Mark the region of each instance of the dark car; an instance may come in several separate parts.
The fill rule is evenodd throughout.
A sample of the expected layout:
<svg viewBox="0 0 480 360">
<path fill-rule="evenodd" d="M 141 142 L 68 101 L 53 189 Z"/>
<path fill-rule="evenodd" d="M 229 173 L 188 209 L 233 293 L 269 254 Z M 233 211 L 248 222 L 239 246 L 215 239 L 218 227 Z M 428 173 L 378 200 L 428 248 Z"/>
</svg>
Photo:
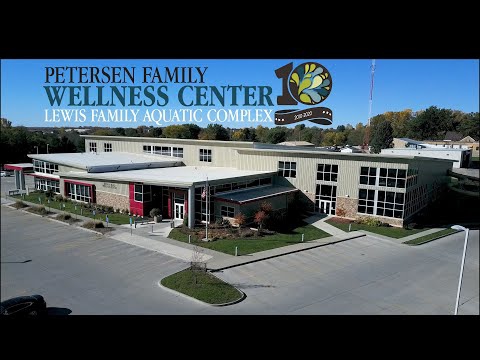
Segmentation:
<svg viewBox="0 0 480 360">
<path fill-rule="evenodd" d="M 46 303 L 44 299 L 41 295 L 33 295 L 29 296 L 22 296 L 9 299 L 1 302 L 0 307 L 0 315 L 25 316 L 39 316 L 46 315 Z"/>
</svg>

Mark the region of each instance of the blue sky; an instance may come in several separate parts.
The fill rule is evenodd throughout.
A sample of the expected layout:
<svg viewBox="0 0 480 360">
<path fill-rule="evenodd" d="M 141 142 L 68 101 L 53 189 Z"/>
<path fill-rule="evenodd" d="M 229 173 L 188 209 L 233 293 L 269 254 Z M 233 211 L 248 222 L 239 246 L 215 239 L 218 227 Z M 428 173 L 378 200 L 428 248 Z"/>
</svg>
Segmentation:
<svg viewBox="0 0 480 360">
<path fill-rule="evenodd" d="M 13 125 L 34 126 L 119 126 L 126 127 L 144 125 L 156 125 L 152 123 L 143 123 L 140 119 L 135 123 L 105 123 L 91 122 L 90 116 L 85 123 L 53 123 L 45 122 L 45 109 L 52 111 L 44 87 L 46 66 L 116 66 L 137 67 L 136 80 L 140 80 L 142 67 L 209 66 L 205 76 L 205 85 L 209 86 L 236 85 L 273 87 L 272 99 L 275 106 L 241 107 L 225 107 L 225 109 L 270 109 L 274 111 L 295 108 L 300 109 L 309 107 L 301 104 L 297 106 L 276 106 L 276 96 L 281 94 L 281 80 L 276 77 L 274 70 L 292 61 L 295 67 L 307 61 L 314 61 L 323 65 L 330 71 L 333 81 L 332 91 L 329 97 L 319 105 L 330 108 L 333 113 L 333 127 L 350 123 L 354 126 L 359 122 L 366 123 L 368 118 L 371 59 L 348 60 L 320 59 L 289 60 L 192 60 L 1 60 L 1 116 L 13 121 Z M 441 59 L 427 60 L 388 60 L 376 59 L 375 83 L 373 101 L 372 116 L 388 111 L 398 111 L 409 108 L 415 111 L 432 106 L 455 109 L 467 112 L 479 112 L 479 60 L 445 60 Z M 167 85 L 170 100 L 167 106 L 151 108 L 170 109 L 182 109 L 176 98 L 179 88 L 186 84 L 154 84 L 154 86 Z M 262 126 L 274 126 L 274 123 L 238 123 L 231 122 L 222 124 L 229 127 Z M 203 115 L 202 128 L 210 123 Z M 213 107 L 201 107 L 204 114 Z M 91 107 L 77 107 L 84 108 L 90 114 Z M 306 122 L 305 126 L 312 126 L 316 124 Z M 74 109 L 63 105 L 62 109 Z M 216 110 L 223 108 L 217 105 Z"/>
</svg>

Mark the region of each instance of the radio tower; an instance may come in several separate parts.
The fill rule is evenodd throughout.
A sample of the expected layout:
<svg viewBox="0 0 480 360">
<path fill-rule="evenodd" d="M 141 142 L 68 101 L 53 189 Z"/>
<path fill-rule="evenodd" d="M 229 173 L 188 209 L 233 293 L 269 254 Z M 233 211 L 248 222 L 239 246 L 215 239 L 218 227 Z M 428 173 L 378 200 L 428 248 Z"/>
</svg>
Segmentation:
<svg viewBox="0 0 480 360">
<path fill-rule="evenodd" d="M 371 82 L 370 91 L 369 108 L 368 121 L 365 133 L 364 140 L 364 147 L 363 145 L 364 150 L 368 149 L 368 147 L 370 140 L 370 123 L 372 110 L 373 96 L 374 81 L 375 63 L 375 59 L 372 59 L 371 72 Z"/>
</svg>

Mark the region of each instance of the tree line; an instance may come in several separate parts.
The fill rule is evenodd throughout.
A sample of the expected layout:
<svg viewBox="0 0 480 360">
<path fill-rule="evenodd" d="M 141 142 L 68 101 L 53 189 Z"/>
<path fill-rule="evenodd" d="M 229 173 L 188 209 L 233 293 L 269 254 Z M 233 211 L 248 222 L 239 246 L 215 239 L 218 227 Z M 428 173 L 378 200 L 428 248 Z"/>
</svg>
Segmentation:
<svg viewBox="0 0 480 360">
<path fill-rule="evenodd" d="M 316 146 L 357 146 L 365 144 L 367 126 L 360 122 L 354 126 L 350 124 L 340 125 L 335 128 L 308 127 L 303 124 L 299 124 L 292 128 L 278 126 L 270 128 L 263 126 L 235 129 L 216 124 L 209 124 L 206 128 L 202 128 L 195 124 L 170 125 L 162 128 L 150 126 L 139 126 L 135 128 L 111 128 L 99 127 L 90 129 L 82 134 L 89 134 L 111 136 L 149 137 L 256 142 L 276 144 L 286 141 L 306 141 L 312 143 Z M 372 117 L 369 138 L 375 146 L 380 148 L 390 141 L 391 137 L 406 137 L 418 140 L 443 140 L 447 132 L 451 131 L 459 133 L 462 137 L 470 136 L 477 140 L 480 138 L 479 113 L 467 113 L 457 110 L 439 108 L 432 106 L 426 109 L 415 112 L 409 109 L 396 112 L 390 111 Z M 49 152 L 84 152 L 84 140 L 77 131 L 68 131 L 62 128 L 53 128 L 51 133 L 32 132 L 23 126 L 15 127 L 6 119 L 1 119 L 1 139 L 2 163 L 28 161 L 26 153 L 35 153 L 37 145 L 40 153 L 46 153 L 46 144 L 49 143 Z"/>
</svg>

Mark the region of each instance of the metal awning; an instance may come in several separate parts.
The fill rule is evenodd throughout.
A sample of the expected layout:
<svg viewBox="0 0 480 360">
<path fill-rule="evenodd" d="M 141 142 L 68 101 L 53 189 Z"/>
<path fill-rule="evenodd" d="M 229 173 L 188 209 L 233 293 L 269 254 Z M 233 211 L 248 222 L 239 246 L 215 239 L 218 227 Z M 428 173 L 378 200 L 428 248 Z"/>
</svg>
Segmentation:
<svg viewBox="0 0 480 360">
<path fill-rule="evenodd" d="M 217 200 L 235 203 L 239 204 L 243 204 L 264 199 L 287 194 L 294 192 L 299 191 L 298 189 L 290 187 L 276 186 L 267 186 L 265 187 L 255 188 L 244 190 L 231 191 L 217 194 L 213 196 Z"/>
</svg>

